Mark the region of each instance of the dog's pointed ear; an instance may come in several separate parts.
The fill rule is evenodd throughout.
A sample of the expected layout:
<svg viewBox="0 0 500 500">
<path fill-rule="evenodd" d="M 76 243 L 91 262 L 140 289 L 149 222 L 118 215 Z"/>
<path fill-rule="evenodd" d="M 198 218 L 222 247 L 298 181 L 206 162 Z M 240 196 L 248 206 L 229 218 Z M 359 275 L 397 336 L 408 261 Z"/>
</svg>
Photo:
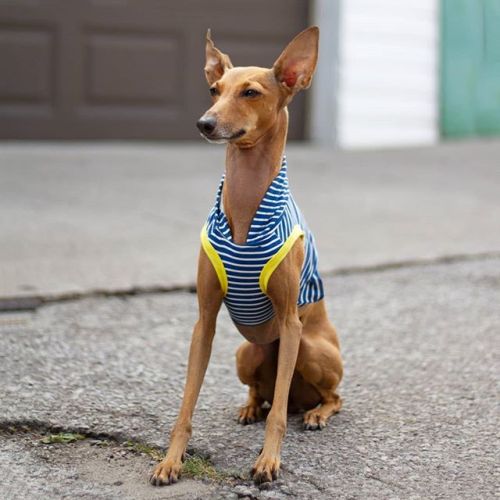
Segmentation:
<svg viewBox="0 0 500 500">
<path fill-rule="evenodd" d="M 299 33 L 288 45 L 273 65 L 273 70 L 276 78 L 282 87 L 292 95 L 310 86 L 315 69 L 318 57 L 319 29 L 317 26 L 313 26 Z"/>
<path fill-rule="evenodd" d="M 229 57 L 225 54 L 224 54 L 216 48 L 214 43 L 211 38 L 211 32 L 209 28 L 206 37 L 206 62 L 204 70 L 207 80 L 210 86 L 216 81 L 220 79 L 224 73 L 224 72 L 233 67 Z"/>
</svg>

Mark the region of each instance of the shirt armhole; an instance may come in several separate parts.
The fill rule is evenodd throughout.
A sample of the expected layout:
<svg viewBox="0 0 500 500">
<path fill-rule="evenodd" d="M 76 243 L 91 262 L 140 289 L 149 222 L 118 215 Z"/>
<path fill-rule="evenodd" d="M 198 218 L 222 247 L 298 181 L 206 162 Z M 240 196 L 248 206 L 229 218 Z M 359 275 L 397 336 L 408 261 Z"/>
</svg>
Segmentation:
<svg viewBox="0 0 500 500">
<path fill-rule="evenodd" d="M 205 224 L 202 229 L 200 236 L 202 247 L 213 266 L 219 280 L 221 287 L 224 296 L 226 296 L 228 289 L 228 283 L 226 271 L 223 264 L 222 260 L 216 250 L 213 246 L 209 239 L 207 229 L 207 224 Z"/>
<path fill-rule="evenodd" d="M 289 252 L 298 238 L 304 236 L 304 232 L 299 225 L 295 225 L 292 231 L 282 246 L 274 256 L 264 265 L 259 278 L 259 284 L 262 292 L 267 295 L 267 289 L 269 281 L 273 273 Z"/>
</svg>

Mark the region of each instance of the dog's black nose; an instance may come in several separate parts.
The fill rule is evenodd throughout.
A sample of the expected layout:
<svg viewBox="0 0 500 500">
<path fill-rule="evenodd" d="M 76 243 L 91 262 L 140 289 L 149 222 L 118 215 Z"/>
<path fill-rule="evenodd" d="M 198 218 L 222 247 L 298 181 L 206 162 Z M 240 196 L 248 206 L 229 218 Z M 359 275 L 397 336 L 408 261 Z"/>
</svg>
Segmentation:
<svg viewBox="0 0 500 500">
<path fill-rule="evenodd" d="M 211 116 L 206 117 L 204 116 L 198 120 L 197 125 L 198 129 L 204 134 L 207 135 L 211 134 L 214 130 L 216 126 L 216 121 L 215 117 Z"/>
</svg>

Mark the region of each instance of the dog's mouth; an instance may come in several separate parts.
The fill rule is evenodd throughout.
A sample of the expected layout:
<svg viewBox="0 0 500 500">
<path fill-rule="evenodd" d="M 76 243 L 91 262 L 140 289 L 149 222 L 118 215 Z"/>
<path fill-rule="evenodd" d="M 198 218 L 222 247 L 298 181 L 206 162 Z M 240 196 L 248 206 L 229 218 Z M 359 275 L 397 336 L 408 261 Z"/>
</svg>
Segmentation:
<svg viewBox="0 0 500 500">
<path fill-rule="evenodd" d="M 247 132 L 243 129 L 241 129 L 235 133 L 230 135 L 213 133 L 209 134 L 203 133 L 199 134 L 209 142 L 214 143 L 225 143 L 233 141 L 238 139 L 242 137 Z"/>
<path fill-rule="evenodd" d="M 244 129 L 242 129 L 240 130 L 234 134 L 233 134 L 229 140 L 234 140 L 239 138 L 243 136 L 246 132 Z"/>
</svg>

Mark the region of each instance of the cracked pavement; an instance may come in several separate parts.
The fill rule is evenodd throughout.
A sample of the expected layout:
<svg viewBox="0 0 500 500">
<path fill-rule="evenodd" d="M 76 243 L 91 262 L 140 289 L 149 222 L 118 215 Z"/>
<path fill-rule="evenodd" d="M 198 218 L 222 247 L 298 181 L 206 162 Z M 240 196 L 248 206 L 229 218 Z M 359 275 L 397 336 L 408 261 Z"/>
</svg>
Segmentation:
<svg viewBox="0 0 500 500">
<path fill-rule="evenodd" d="M 322 432 L 304 432 L 300 415 L 290 415 L 282 452 L 282 471 L 278 482 L 258 488 L 249 481 L 249 472 L 263 443 L 264 422 L 244 427 L 236 424 L 237 409 L 246 400 L 246 389 L 236 377 L 234 353 L 242 339 L 222 309 L 213 352 L 194 418 L 189 454 L 209 459 L 217 472 L 217 481 L 185 478 L 171 487 L 155 488 L 147 483 L 154 461 L 146 451 L 152 446 L 164 450 L 182 397 L 190 335 L 197 314 L 196 296 L 188 291 L 193 283 L 200 227 L 211 205 L 223 164 L 224 148 L 187 144 L 64 144 L 6 143 L 0 145 L 0 414 L 0 499 L 51 499 L 278 498 L 361 500 L 410 499 L 490 500 L 498 497 L 500 478 L 498 458 L 500 287 L 500 140 L 445 143 L 435 147 L 382 151 L 342 152 L 294 143 L 287 148 L 293 192 L 316 235 L 329 312 L 339 331 L 346 373 L 340 389 L 345 405 Z M 88 439 L 68 444 L 43 444 L 40 439 L 51 430 L 83 433 Z M 130 452 L 127 441 L 139 443 L 143 452 Z M 75 294 L 80 299 L 58 300 Z"/>
<path fill-rule="evenodd" d="M 330 276 L 325 279 L 328 308 L 340 334 L 346 371 L 340 390 L 345 405 L 322 432 L 303 432 L 300 415 L 290 415 L 282 455 L 282 473 L 278 482 L 261 490 L 242 478 L 220 483 L 187 480 L 158 490 L 146 484 L 152 461 L 146 456 L 121 457 L 117 463 L 109 458 L 110 450 L 87 447 L 84 441 L 75 445 L 52 445 L 50 451 L 25 435 L 0 437 L 0 493 L 3 498 L 189 498 L 420 499 L 493 499 L 498 491 L 498 386 L 500 306 L 500 258 L 481 259 Z M 0 421 L 4 427 L 11 422 L 53 426 L 164 447 L 180 403 L 191 329 L 196 317 L 196 297 L 193 293 L 180 292 L 126 297 L 91 298 L 50 304 L 31 312 L 13 312 L 0 315 Z M 262 445 L 264 423 L 243 427 L 236 423 L 237 407 L 245 401 L 245 389 L 235 376 L 234 353 L 241 340 L 224 310 L 220 316 L 212 357 L 194 418 L 190 451 L 210 457 L 216 469 L 245 479 Z"/>
</svg>

